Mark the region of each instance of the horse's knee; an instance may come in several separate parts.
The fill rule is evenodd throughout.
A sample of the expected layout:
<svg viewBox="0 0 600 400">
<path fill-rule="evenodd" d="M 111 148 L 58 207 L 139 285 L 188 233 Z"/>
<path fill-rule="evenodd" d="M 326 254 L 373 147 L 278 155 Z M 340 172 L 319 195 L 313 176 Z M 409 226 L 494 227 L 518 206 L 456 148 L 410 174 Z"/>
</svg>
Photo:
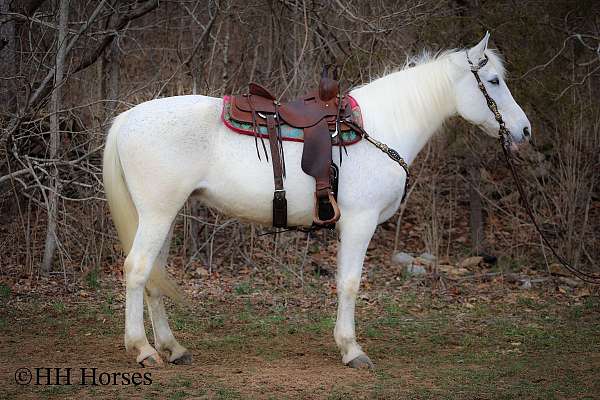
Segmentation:
<svg viewBox="0 0 600 400">
<path fill-rule="evenodd" d="M 345 278 L 339 279 L 338 284 L 337 290 L 339 295 L 354 298 L 358 293 L 359 288 L 360 284 L 360 278 L 351 277 L 353 278 Z"/>
<path fill-rule="evenodd" d="M 130 253 L 125 259 L 123 267 L 124 271 L 124 276 L 126 280 L 127 276 L 132 269 L 134 263 L 132 253 Z"/>
</svg>

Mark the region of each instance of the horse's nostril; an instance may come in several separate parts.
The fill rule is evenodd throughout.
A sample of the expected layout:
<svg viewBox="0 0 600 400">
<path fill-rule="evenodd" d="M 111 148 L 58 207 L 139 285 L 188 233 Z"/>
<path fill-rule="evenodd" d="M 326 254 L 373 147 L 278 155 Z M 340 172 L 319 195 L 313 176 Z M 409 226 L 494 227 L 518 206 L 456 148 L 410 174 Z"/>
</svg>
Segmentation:
<svg viewBox="0 0 600 400">
<path fill-rule="evenodd" d="M 530 131 L 528 127 L 524 127 L 526 128 L 523 128 L 523 133 L 525 137 L 530 137 Z"/>
</svg>

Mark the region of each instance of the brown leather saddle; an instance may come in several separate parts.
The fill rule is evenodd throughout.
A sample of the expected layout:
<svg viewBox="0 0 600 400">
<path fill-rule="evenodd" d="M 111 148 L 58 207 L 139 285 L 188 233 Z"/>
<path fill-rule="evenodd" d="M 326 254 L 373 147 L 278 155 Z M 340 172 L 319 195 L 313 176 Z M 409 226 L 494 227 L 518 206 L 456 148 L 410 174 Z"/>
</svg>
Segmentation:
<svg viewBox="0 0 600 400">
<path fill-rule="evenodd" d="M 287 204 L 283 182 L 285 175 L 285 164 L 280 127 L 285 124 L 303 130 L 304 142 L 301 165 L 303 171 L 314 178 L 316 182 L 313 224 L 318 227 L 333 227 L 340 217 L 340 211 L 336 201 L 337 189 L 337 169 L 332 160 L 332 142 L 343 145 L 341 132 L 353 129 L 341 121 L 351 117 L 352 111 L 347 97 L 340 95 L 336 71 L 329 77 L 329 67 L 325 66 L 318 88 L 297 99 L 287 102 L 280 102 L 265 88 L 255 83 L 249 83 L 249 93 L 231 96 L 231 118 L 237 121 L 252 124 L 256 140 L 260 126 L 266 126 L 268 132 L 275 187 L 273 206 L 273 227 L 287 227 Z"/>
</svg>

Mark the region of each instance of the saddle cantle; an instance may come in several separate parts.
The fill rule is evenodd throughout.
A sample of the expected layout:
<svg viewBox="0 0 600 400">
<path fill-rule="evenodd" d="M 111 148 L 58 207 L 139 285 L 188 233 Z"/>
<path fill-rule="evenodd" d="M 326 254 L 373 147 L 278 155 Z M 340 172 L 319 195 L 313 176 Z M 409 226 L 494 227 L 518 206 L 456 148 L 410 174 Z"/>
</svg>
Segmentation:
<svg viewBox="0 0 600 400">
<path fill-rule="evenodd" d="M 351 119 L 360 126 L 360 122 L 353 118 L 353 100 L 348 96 L 341 96 L 336 74 L 330 79 L 327 65 L 323 71 L 318 88 L 297 99 L 287 102 L 280 102 L 265 88 L 255 83 L 250 83 L 248 93 L 228 97 L 224 103 L 224 122 L 233 129 L 241 131 L 240 127 L 250 127 L 254 135 L 259 157 L 258 138 L 268 137 L 274 176 L 275 190 L 273 204 L 273 227 L 287 227 L 287 205 L 283 183 L 285 172 L 285 164 L 282 143 L 282 130 L 291 129 L 302 134 L 304 143 L 301 165 L 303 171 L 314 178 L 316 183 L 313 225 L 320 227 L 333 227 L 340 217 L 340 211 L 336 201 L 337 193 L 337 168 L 332 161 L 332 144 L 340 145 L 340 160 L 341 158 L 341 146 L 353 143 L 360 140 L 359 134 L 341 120 Z M 263 150 L 268 161 L 266 149 L 263 142 Z M 225 108 L 227 108 L 227 121 L 225 117 Z M 228 121 L 238 127 L 232 127 Z"/>
</svg>

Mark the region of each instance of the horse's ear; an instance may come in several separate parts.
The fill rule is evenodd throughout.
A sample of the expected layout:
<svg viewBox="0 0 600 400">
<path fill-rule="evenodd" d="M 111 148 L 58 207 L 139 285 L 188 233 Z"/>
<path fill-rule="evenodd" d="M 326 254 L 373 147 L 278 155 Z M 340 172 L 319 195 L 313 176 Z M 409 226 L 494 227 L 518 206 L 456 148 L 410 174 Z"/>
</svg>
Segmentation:
<svg viewBox="0 0 600 400">
<path fill-rule="evenodd" d="M 485 50 L 487 49 L 489 39 L 490 35 L 488 30 L 485 35 L 483 39 L 475 46 L 468 50 L 469 59 L 474 63 L 478 63 L 477 62 L 484 57 Z"/>
</svg>

